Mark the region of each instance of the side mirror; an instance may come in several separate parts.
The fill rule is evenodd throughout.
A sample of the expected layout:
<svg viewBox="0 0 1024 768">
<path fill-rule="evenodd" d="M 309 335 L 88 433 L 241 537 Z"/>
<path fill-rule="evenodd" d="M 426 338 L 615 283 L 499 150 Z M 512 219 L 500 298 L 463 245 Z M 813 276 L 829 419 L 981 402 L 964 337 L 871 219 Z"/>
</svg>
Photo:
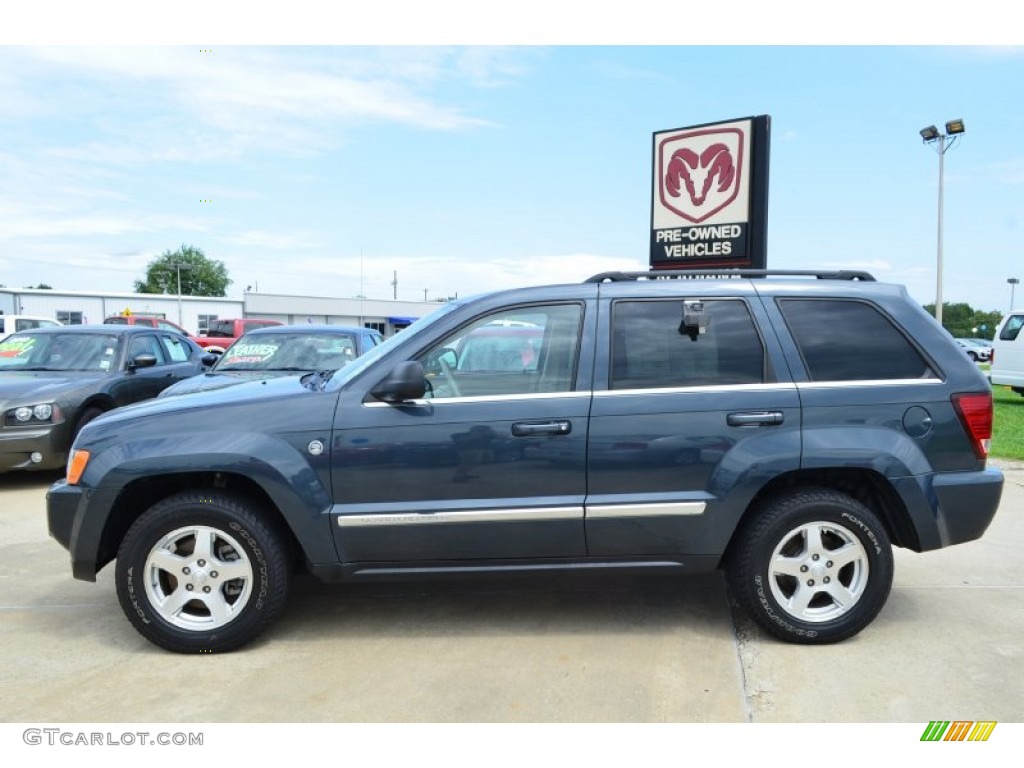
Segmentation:
<svg viewBox="0 0 1024 768">
<path fill-rule="evenodd" d="M 221 355 L 216 354 L 212 353 L 205 353 L 201 358 L 201 363 L 204 367 L 208 368 L 214 365 L 217 361 L 221 359 Z"/>
<path fill-rule="evenodd" d="M 425 370 L 437 375 L 444 372 L 446 365 L 449 369 L 456 367 L 458 362 L 458 356 L 455 350 L 447 347 L 433 350 L 428 354 L 425 360 Z"/>
<path fill-rule="evenodd" d="M 157 363 L 157 358 L 151 354 L 140 354 L 130 361 L 128 365 L 128 370 L 135 370 L 141 368 L 154 367 Z"/>
<path fill-rule="evenodd" d="M 370 394 L 377 399 L 389 403 L 397 403 L 422 398 L 426 391 L 426 382 L 423 366 L 418 361 L 405 361 L 400 364 L 371 390 Z"/>
</svg>

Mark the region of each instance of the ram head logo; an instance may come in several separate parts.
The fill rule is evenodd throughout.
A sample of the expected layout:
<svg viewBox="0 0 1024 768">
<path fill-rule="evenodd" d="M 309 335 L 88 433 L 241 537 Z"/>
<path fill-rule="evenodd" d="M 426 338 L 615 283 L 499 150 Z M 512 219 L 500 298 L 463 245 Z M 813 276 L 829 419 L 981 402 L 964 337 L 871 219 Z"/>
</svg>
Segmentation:
<svg viewBox="0 0 1024 768">
<path fill-rule="evenodd" d="M 701 132 L 675 137 L 663 143 L 661 150 L 661 201 L 664 206 L 689 221 L 696 223 L 704 221 L 730 204 L 738 196 L 740 165 L 738 158 L 742 156 L 742 135 L 737 131 Z"/>
</svg>

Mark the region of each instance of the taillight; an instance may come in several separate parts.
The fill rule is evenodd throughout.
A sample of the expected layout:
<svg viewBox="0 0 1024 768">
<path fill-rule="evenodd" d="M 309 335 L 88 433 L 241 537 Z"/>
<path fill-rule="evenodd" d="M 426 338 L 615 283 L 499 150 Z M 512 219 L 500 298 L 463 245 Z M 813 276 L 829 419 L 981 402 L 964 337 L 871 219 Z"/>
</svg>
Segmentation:
<svg viewBox="0 0 1024 768">
<path fill-rule="evenodd" d="M 971 438 L 973 448 L 979 459 L 985 459 L 988 453 L 992 432 L 993 408 L 993 399 L 991 393 L 962 393 L 952 395 L 951 400 L 963 426 Z"/>
</svg>

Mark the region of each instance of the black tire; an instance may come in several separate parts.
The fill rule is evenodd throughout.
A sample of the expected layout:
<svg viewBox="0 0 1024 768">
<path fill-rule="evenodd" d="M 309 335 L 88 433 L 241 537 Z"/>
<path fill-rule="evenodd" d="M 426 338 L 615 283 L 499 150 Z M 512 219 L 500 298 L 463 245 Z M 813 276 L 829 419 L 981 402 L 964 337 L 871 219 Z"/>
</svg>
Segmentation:
<svg viewBox="0 0 1024 768">
<path fill-rule="evenodd" d="M 727 563 L 727 578 L 736 601 L 767 632 L 786 641 L 808 644 L 823 644 L 841 641 L 858 633 L 876 617 L 888 598 L 893 578 L 892 544 L 883 525 L 864 504 L 845 494 L 828 489 L 812 487 L 775 498 L 757 510 L 739 531 Z"/>
<path fill-rule="evenodd" d="M 234 650 L 256 638 L 281 612 L 287 600 L 291 574 L 286 534 L 247 500 L 227 493 L 191 491 L 169 497 L 150 508 L 130 527 L 118 550 L 115 575 L 118 598 L 128 619 L 143 636 L 167 650 L 183 653 L 216 653 Z"/>
<path fill-rule="evenodd" d="M 71 440 L 72 445 L 84 426 L 107 411 L 99 407 L 93 406 L 84 410 L 79 416 L 72 431 Z"/>
</svg>

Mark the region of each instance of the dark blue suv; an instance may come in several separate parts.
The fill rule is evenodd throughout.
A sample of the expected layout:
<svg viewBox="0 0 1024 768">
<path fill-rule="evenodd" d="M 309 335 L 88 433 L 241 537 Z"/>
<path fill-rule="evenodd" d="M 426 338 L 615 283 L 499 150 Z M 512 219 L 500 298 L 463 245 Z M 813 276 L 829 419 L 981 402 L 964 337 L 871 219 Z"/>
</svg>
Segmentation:
<svg viewBox="0 0 1024 768">
<path fill-rule="evenodd" d="M 989 383 L 945 331 L 899 288 L 861 273 L 738 272 L 700 276 L 669 272 L 600 274 L 581 284 L 520 289 L 452 302 L 340 370 L 267 380 L 120 409 L 89 424 L 76 440 L 67 475 L 48 491 L 49 531 L 71 554 L 73 575 L 88 580 L 115 558 L 117 592 L 128 619 L 146 637 L 171 651 L 214 652 L 235 649 L 259 634 L 284 606 L 292 572 L 303 569 L 327 581 L 603 567 L 705 571 L 724 567 L 734 597 L 766 631 L 789 641 L 824 644 L 848 638 L 869 624 L 887 600 L 893 576 L 892 545 L 920 552 L 980 538 L 997 510 L 1004 478 L 985 464 L 993 411 Z"/>
</svg>

